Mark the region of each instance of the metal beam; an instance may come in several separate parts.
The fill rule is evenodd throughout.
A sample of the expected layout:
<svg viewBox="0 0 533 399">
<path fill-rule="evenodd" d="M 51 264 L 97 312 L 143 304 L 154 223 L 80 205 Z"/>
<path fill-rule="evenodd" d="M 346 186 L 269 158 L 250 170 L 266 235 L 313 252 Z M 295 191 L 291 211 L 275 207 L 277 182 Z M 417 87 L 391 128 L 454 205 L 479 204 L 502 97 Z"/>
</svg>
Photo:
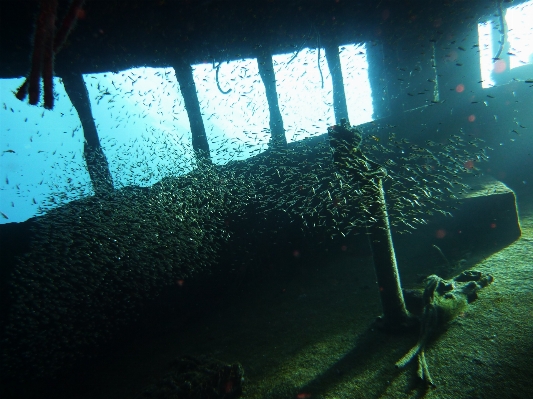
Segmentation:
<svg viewBox="0 0 533 399">
<path fill-rule="evenodd" d="M 81 74 L 74 73 L 64 75 L 62 79 L 66 91 L 74 107 L 78 113 L 83 130 L 85 139 L 84 148 L 84 156 L 93 187 L 96 196 L 102 196 L 110 193 L 114 190 L 112 177 L 109 168 L 108 162 L 101 145 L 91 109 L 90 101 L 88 92 Z"/>
</svg>

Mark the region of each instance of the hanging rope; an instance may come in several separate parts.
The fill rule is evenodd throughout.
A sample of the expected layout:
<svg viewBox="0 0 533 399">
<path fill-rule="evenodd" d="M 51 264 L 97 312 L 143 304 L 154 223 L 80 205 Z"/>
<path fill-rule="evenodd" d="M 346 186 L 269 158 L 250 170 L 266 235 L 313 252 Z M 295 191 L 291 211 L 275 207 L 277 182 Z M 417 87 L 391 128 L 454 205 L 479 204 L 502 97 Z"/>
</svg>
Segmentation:
<svg viewBox="0 0 533 399">
<path fill-rule="evenodd" d="M 226 91 L 222 90 L 222 89 L 219 82 L 219 74 L 220 66 L 222 62 L 219 62 L 216 67 L 216 80 L 217 86 L 219 90 L 222 94 L 229 94 L 232 90 L 231 88 Z"/>
<path fill-rule="evenodd" d="M 19 88 L 15 94 L 18 99 L 23 101 L 29 93 L 29 104 L 34 105 L 38 104 L 40 97 L 40 82 L 42 77 L 44 92 L 44 107 L 47 109 L 53 109 L 54 104 L 53 81 L 54 58 L 65 42 L 77 19 L 85 0 L 73 0 L 70 5 L 69 9 L 59 28 L 56 33 L 55 26 L 57 15 L 58 0 L 42 0 L 40 11 L 36 24 L 33 46 L 32 62 L 29 74 L 25 81 Z"/>
</svg>

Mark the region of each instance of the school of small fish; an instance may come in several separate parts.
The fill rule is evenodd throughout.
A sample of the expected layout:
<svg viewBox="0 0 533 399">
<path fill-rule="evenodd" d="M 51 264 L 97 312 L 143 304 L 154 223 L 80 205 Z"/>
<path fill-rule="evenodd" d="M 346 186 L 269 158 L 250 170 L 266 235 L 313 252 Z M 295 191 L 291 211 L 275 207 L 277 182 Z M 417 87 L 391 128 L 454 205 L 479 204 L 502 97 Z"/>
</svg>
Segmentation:
<svg viewBox="0 0 533 399">
<path fill-rule="evenodd" d="M 120 327 L 136 318 L 144 301 L 154 298 L 166 286 L 209 272 L 219 262 L 221 250 L 230 243 L 235 251 L 254 251 L 253 243 L 231 241 L 240 236 L 236 230 L 239 218 L 251 220 L 256 237 L 276 235 L 265 227 L 276 223 L 281 231 L 284 223 L 296 223 L 308 239 L 364 234 L 365 226 L 373 222 L 367 208 L 375 199 L 334 167 L 328 142 L 320 138 L 311 145 L 307 139 L 286 148 L 268 152 L 247 161 L 231 162 L 223 166 L 202 163 L 186 175 L 165 178 L 149 188 L 131 187 L 115 191 L 104 197 L 90 197 L 53 209 L 38 219 L 31 250 L 21 259 L 14 272 L 11 288 L 12 305 L 6 335 L 2 372 L 19 377 L 30 371 L 34 377 L 52 374 L 111 336 Z M 446 201 L 469 189 L 461 180 L 462 175 L 473 172 L 464 166 L 467 161 L 480 161 L 488 157 L 479 139 L 455 135 L 440 143 L 428 141 L 423 147 L 390 134 L 387 139 L 378 141 L 370 136 L 362 143 L 361 152 L 387 168 L 385 187 L 391 224 L 396 233 L 407 233 L 436 213 L 451 214 Z M 225 265 L 229 270 L 239 265 Z"/>
</svg>

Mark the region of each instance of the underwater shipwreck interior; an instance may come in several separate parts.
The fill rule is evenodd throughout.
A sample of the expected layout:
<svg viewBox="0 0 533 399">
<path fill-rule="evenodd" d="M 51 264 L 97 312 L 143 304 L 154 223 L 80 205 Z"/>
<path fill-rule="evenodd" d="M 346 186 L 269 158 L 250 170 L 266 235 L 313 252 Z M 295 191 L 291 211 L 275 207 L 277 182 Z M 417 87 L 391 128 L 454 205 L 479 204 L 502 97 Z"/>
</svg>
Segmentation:
<svg viewBox="0 0 533 399">
<path fill-rule="evenodd" d="M 0 392 L 1 398 L 192 398 L 301 399 L 370 398 L 533 398 L 533 1 L 507 0 L 108 0 L 2 0 L 0 4 Z"/>
</svg>

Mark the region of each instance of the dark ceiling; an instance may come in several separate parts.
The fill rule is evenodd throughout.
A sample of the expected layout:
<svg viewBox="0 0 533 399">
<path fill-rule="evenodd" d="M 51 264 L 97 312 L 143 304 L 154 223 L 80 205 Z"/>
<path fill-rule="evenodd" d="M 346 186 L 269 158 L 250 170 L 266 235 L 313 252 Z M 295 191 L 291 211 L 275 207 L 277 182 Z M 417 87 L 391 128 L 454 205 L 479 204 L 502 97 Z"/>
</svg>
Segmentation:
<svg viewBox="0 0 533 399">
<path fill-rule="evenodd" d="M 68 41 L 57 57 L 55 69 L 58 76 L 69 72 L 80 73 L 115 71 L 137 66 L 170 66 L 182 61 L 189 63 L 222 61 L 255 56 L 260 50 L 275 53 L 294 51 L 303 44 L 310 47 L 330 41 L 340 44 L 368 41 L 389 42 L 392 46 L 398 39 L 421 38 L 425 40 L 437 40 L 445 32 L 458 27 L 474 26 L 478 19 L 496 12 L 498 2 L 494 0 L 376 0 L 368 1 L 330 0 L 87 0 L 83 19 L 79 20 Z M 1 44 L 0 77 L 20 77 L 28 71 L 34 22 L 39 9 L 39 0 L 1 0 L 0 5 L 0 32 Z M 69 2 L 60 0 L 59 19 L 64 14 Z"/>
</svg>

